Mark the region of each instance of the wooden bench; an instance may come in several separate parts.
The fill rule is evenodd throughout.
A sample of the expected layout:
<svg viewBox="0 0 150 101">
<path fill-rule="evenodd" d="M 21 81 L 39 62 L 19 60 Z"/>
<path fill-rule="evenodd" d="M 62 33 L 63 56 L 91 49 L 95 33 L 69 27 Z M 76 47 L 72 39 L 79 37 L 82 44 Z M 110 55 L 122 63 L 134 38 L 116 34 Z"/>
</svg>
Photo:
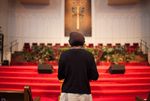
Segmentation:
<svg viewBox="0 0 150 101">
<path fill-rule="evenodd" d="M 150 93 L 149 93 L 147 98 L 145 99 L 142 98 L 138 96 L 136 96 L 136 101 L 150 101 Z"/>
<path fill-rule="evenodd" d="M 9 91 L 10 90 L 4 91 L 0 91 L 0 101 L 40 101 L 40 99 L 41 98 L 37 97 L 34 99 L 33 100 L 30 86 L 24 86 L 24 90 L 20 91 L 14 91 L 16 90 L 12 91 L 11 90 Z"/>
</svg>

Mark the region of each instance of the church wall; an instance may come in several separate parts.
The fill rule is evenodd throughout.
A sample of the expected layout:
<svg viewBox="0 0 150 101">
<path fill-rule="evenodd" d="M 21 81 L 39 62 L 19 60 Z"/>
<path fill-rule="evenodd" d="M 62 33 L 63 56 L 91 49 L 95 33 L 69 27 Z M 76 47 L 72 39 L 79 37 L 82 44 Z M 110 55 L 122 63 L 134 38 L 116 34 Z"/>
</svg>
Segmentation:
<svg viewBox="0 0 150 101">
<path fill-rule="evenodd" d="M 93 17 L 93 25 L 94 29 L 93 30 L 94 38 L 92 38 L 94 43 L 99 43 L 97 42 L 106 43 L 128 43 L 139 42 L 141 39 L 146 41 L 150 43 L 149 38 L 150 40 L 150 4 L 149 0 L 141 2 L 140 4 L 133 5 L 115 6 L 108 6 L 107 4 L 107 0 L 95 0 L 93 3 L 93 8 L 94 12 Z"/>
<path fill-rule="evenodd" d="M 107 4 L 107 0 L 92 0 L 92 37 L 86 37 L 86 43 L 93 43 L 97 46 L 97 43 L 104 43 L 102 44 L 111 43 L 123 43 L 121 44 L 127 43 L 140 42 L 141 38 L 142 39 L 150 43 L 150 9 L 150 1 L 148 0 L 145 1 L 139 4 L 134 5 L 118 6 L 108 6 Z M 31 42 L 46 43 L 59 43 L 63 44 L 68 42 L 68 37 L 64 37 L 64 0 L 50 0 L 50 4 L 48 5 L 24 5 L 14 0 L 11 0 L 10 3 L 9 7 L 8 30 L 8 42 L 10 42 L 17 39 L 19 43 L 19 50 L 21 50 L 24 42 L 28 42 L 33 43 Z M 3 24 L 7 24 L 7 20 L 6 23 Z"/>
<path fill-rule="evenodd" d="M 9 51 L 8 40 L 8 25 L 9 11 L 9 5 L 8 0 L 0 0 L 0 26 L 2 27 L 1 30 L 4 35 L 4 43 L 3 41 L 4 45 L 3 44 L 4 48 L 3 51 L 4 51 L 3 55 L 4 53 L 3 59 L 7 59 L 8 54 L 9 56 L 10 49 Z"/>
</svg>

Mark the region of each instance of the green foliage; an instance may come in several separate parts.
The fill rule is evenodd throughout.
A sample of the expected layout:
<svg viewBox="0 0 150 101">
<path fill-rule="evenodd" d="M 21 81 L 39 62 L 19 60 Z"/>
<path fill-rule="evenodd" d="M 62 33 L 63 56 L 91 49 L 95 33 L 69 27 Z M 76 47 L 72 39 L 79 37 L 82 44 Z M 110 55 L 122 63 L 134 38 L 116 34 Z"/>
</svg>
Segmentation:
<svg viewBox="0 0 150 101">
<path fill-rule="evenodd" d="M 107 47 L 104 47 L 102 48 L 103 54 L 101 58 L 100 57 L 100 61 L 104 61 L 111 62 L 116 64 L 124 62 L 125 63 L 133 61 L 137 61 L 136 57 L 140 55 L 140 58 L 143 58 L 140 60 L 144 59 L 142 60 L 146 60 L 146 58 L 143 54 L 143 52 L 141 52 L 139 48 L 135 49 L 136 50 L 129 52 L 131 51 L 129 51 L 124 47 L 123 46 L 109 47 L 105 46 Z"/>
<path fill-rule="evenodd" d="M 64 47 L 66 48 L 62 48 L 58 49 L 61 51 L 59 52 L 63 52 L 69 49 L 68 47 Z"/>
<path fill-rule="evenodd" d="M 95 52 L 93 48 L 85 48 L 86 50 L 90 52 L 94 55 L 95 55 Z"/>
<path fill-rule="evenodd" d="M 129 51 L 126 47 L 122 46 L 118 46 L 112 47 L 103 46 L 102 48 L 85 48 L 85 49 L 93 54 L 95 58 L 96 61 L 98 57 L 98 61 L 102 61 L 111 62 L 116 64 L 124 62 L 139 61 L 147 61 L 147 55 L 144 55 L 142 51 L 138 48 L 135 50 Z M 24 52 L 24 56 L 26 60 L 27 61 L 31 62 L 33 61 L 37 61 L 43 63 L 45 61 L 58 60 L 60 56 L 61 53 L 71 48 L 67 47 L 59 48 L 52 48 L 45 46 L 34 46 L 30 52 L 26 51 Z M 102 52 L 102 56 L 99 57 L 99 52 Z"/>
<path fill-rule="evenodd" d="M 54 54 L 53 49 L 45 46 L 35 46 L 33 47 L 32 47 L 31 51 L 27 52 L 29 51 L 24 51 L 24 56 L 27 62 L 31 62 L 35 61 L 36 63 L 36 61 L 41 62 L 54 60 Z"/>
</svg>

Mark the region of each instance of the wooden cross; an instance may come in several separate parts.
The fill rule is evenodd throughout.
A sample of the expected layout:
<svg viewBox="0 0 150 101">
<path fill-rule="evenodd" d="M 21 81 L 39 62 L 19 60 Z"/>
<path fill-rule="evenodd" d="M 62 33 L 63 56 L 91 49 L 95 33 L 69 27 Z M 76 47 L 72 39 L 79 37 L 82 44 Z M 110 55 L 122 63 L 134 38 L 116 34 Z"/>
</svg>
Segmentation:
<svg viewBox="0 0 150 101">
<path fill-rule="evenodd" d="M 77 5 L 77 14 L 76 27 L 78 31 L 80 28 L 80 5 Z"/>
<path fill-rule="evenodd" d="M 79 30 L 80 28 L 80 9 L 81 1 L 79 0 L 76 1 L 77 7 L 76 5 L 77 9 L 77 13 L 76 11 L 77 15 L 76 24 L 76 29 Z"/>
<path fill-rule="evenodd" d="M 82 5 L 83 1 L 81 0 L 74 0 L 73 4 L 75 4 L 75 10 L 74 8 L 75 12 L 74 12 L 77 17 L 76 20 L 76 29 L 79 30 L 80 28 L 80 17 L 82 14 L 81 13 L 83 12 L 80 12 L 84 10 L 83 9 Z"/>
</svg>

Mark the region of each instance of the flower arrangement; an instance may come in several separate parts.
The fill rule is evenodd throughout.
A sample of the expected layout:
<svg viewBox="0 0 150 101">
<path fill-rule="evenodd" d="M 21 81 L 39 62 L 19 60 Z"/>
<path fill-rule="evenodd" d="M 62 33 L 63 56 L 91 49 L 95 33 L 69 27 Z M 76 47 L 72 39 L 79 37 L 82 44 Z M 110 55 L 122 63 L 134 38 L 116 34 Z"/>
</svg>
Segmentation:
<svg viewBox="0 0 150 101">
<path fill-rule="evenodd" d="M 136 61 L 136 62 L 140 62 L 147 61 L 147 55 L 143 54 L 143 52 L 139 49 L 141 48 L 134 49 L 130 49 L 126 47 L 120 45 L 120 46 L 111 47 L 105 46 L 104 46 L 100 48 L 93 48 L 85 47 L 86 50 L 90 52 L 94 55 L 95 59 L 96 62 L 100 62 L 102 61 L 116 64 L 121 63 L 126 63 Z M 69 47 L 55 48 L 44 46 L 36 46 L 32 47 L 31 51 L 24 51 L 24 55 L 25 59 L 27 62 L 31 62 L 44 63 L 44 62 L 53 60 L 58 61 L 59 58 L 61 53 L 69 49 Z"/>
<path fill-rule="evenodd" d="M 136 62 L 140 62 L 147 61 L 147 56 L 143 54 L 143 52 L 139 49 L 141 48 L 132 49 L 132 50 L 125 48 L 127 47 L 122 46 L 108 47 L 106 46 L 102 48 L 103 54 L 100 60 L 100 61 L 104 61 L 109 62 L 116 64 L 121 63 L 126 63 L 134 61 Z"/>
<path fill-rule="evenodd" d="M 27 62 L 32 62 L 43 63 L 47 61 L 50 61 L 56 59 L 54 57 L 54 53 L 52 48 L 45 46 L 33 46 L 31 50 L 32 51 L 24 51 L 24 57 Z"/>
</svg>

